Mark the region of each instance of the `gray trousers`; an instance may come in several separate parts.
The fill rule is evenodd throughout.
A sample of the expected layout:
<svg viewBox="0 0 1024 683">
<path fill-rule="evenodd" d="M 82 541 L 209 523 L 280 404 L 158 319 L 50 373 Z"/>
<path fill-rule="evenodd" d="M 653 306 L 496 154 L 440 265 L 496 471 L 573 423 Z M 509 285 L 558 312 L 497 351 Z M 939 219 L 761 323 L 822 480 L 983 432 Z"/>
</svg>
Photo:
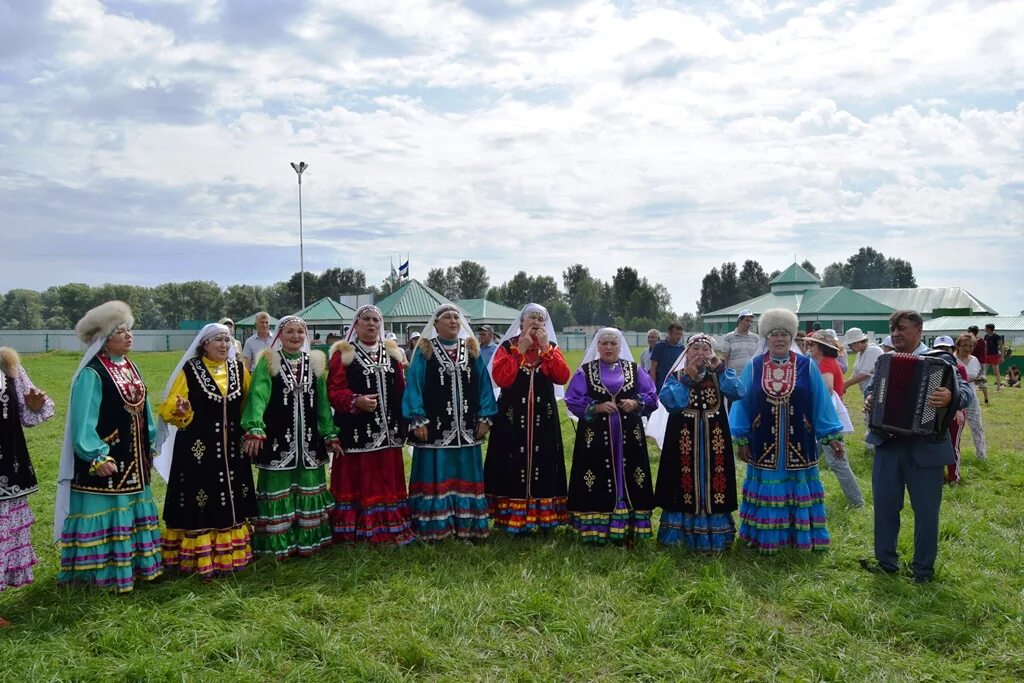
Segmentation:
<svg viewBox="0 0 1024 683">
<path fill-rule="evenodd" d="M 830 445 L 819 446 L 819 451 L 828 466 L 836 477 L 849 504 L 854 507 L 864 507 L 864 498 L 856 478 L 849 463 L 848 457 L 838 458 L 834 453 Z"/>
<path fill-rule="evenodd" d="M 974 443 L 976 456 L 980 460 L 985 460 L 987 456 L 987 445 L 982 424 L 982 418 L 980 406 L 978 401 L 974 400 L 966 411 L 967 425 L 970 429 Z"/>
<path fill-rule="evenodd" d="M 909 449 L 890 442 L 877 445 L 873 462 L 872 479 L 874 507 L 874 547 L 876 560 L 886 570 L 895 572 L 899 568 L 897 546 L 900 524 L 900 513 L 904 504 L 904 491 L 909 492 L 911 505 L 914 512 L 914 553 L 911 568 L 915 576 L 929 578 L 933 575 L 938 546 L 939 516 L 944 480 L 944 466 L 922 467 L 918 465 Z"/>
</svg>

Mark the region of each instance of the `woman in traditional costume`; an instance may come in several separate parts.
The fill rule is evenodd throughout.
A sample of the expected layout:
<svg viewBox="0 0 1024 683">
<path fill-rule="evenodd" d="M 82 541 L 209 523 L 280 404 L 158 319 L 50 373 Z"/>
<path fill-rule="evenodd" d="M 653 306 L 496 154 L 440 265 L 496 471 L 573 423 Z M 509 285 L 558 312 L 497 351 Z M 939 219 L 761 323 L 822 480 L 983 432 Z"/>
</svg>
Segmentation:
<svg viewBox="0 0 1024 683">
<path fill-rule="evenodd" d="M 798 325 L 795 314 L 785 309 L 769 309 L 762 314 L 759 326 L 768 342 L 766 352 L 753 358 L 740 376 L 746 395 L 731 405 L 730 423 L 734 446 L 738 446 L 738 456 L 747 466 L 740 508 L 740 538 L 765 553 L 789 546 L 805 550 L 824 550 L 829 546 L 824 499 L 824 490 L 819 476 L 817 442 L 829 443 L 838 457 L 844 457 L 843 429 L 817 367 L 811 359 L 790 350 Z"/>
<path fill-rule="evenodd" d="M 32 383 L 21 364 L 17 352 L 9 347 L 0 347 L 0 591 L 31 583 L 33 579 L 33 567 L 38 561 L 31 542 L 31 528 L 35 520 L 28 503 L 28 495 L 38 490 L 37 478 L 28 452 L 23 428 L 37 425 L 51 418 L 54 413 L 54 402 Z M 0 616 L 0 627 L 9 626 L 8 622 Z"/>
<path fill-rule="evenodd" d="M 335 503 L 332 513 L 334 540 L 343 543 L 366 542 L 376 545 L 401 546 L 414 540 L 410 524 L 403 456 L 404 429 L 401 420 L 401 405 L 405 384 L 403 369 L 405 357 L 396 340 L 385 339 L 382 335 L 383 315 L 375 305 L 364 305 L 356 311 L 347 338 L 334 344 L 330 350 L 328 392 L 343 453 L 334 457 L 331 472 L 331 489 Z"/>
<path fill-rule="evenodd" d="M 195 573 L 204 579 L 241 570 L 252 560 L 250 520 L 258 513 L 250 459 L 242 451 L 241 412 L 250 381 L 249 372 L 241 362 L 228 327 L 222 324 L 208 324 L 199 332 L 171 375 L 158 408 L 158 443 L 161 451 L 155 466 L 167 482 L 163 516 L 166 527 L 161 541 L 164 568 L 176 567 L 185 573 Z"/>
<path fill-rule="evenodd" d="M 566 472 L 557 399 L 564 396 L 563 385 L 570 379 L 570 371 L 558 347 L 554 329 L 547 311 L 543 306 L 532 303 L 522 309 L 518 320 L 509 328 L 492 357 L 490 371 L 496 392 L 500 388 L 497 413 L 490 437 L 484 471 L 486 492 L 494 527 L 512 534 L 528 533 L 538 529 L 547 530 L 564 524 L 568 521 Z"/>
<path fill-rule="evenodd" d="M 662 508 L 658 536 L 659 543 L 666 545 L 683 545 L 702 552 L 721 552 L 732 546 L 736 531 L 732 514 L 737 508 L 735 465 L 728 417 L 723 397 L 735 402 L 744 396 L 745 389 L 734 369 L 727 369 L 714 352 L 715 340 L 706 334 L 695 334 L 689 338 L 683 353 L 674 365 L 659 395 L 660 402 L 669 413 L 655 492 L 655 503 Z"/>
<path fill-rule="evenodd" d="M 322 352 L 309 350 L 308 330 L 304 320 L 295 316 L 285 316 L 279 322 L 270 348 L 262 352 L 252 373 L 249 395 L 242 413 L 242 427 L 245 432 L 243 451 L 254 460 L 259 471 L 256 489 L 258 513 L 253 536 L 254 554 L 281 557 L 295 555 L 310 556 L 331 543 L 332 533 L 329 516 L 334 501 L 327 487 L 325 468 L 330 453 L 340 453 L 326 388 L 326 359 Z"/>
<path fill-rule="evenodd" d="M 595 335 L 568 387 L 565 397 L 566 407 L 579 418 L 569 483 L 568 504 L 570 523 L 584 542 L 603 543 L 610 541 L 631 543 L 651 536 L 651 513 L 654 503 L 647 445 L 641 417 L 657 408 L 657 397 L 654 382 L 646 372 L 636 364 L 621 332 L 614 328 L 602 328 Z"/>
<path fill-rule="evenodd" d="M 156 427 L 148 403 L 146 386 L 136 366 L 127 357 L 133 346 L 132 326 L 135 322 L 128 304 L 112 300 L 89 311 L 76 325 L 77 336 L 89 346 L 73 378 L 59 473 L 54 531 L 61 548 L 60 583 L 88 583 L 122 592 L 132 591 L 136 580 L 152 580 L 162 573 L 159 519 L 150 488 L 150 469 L 153 462 Z"/>
<path fill-rule="evenodd" d="M 444 304 L 437 308 L 421 337 L 411 362 L 402 403 L 403 415 L 408 422 L 414 447 L 409 493 L 413 532 L 420 540 L 435 541 L 454 536 L 461 540 L 479 540 L 488 536 L 488 509 L 484 486 L 481 444 L 488 432 L 497 408 L 489 375 L 480 354 L 477 340 L 456 305 Z"/>
</svg>

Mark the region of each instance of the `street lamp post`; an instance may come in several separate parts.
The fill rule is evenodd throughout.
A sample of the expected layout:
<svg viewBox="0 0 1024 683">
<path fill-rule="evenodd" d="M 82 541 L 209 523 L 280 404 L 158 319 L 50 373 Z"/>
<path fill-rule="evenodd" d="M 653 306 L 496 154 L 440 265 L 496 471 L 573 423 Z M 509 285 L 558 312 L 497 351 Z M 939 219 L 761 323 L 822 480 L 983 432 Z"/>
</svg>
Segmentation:
<svg viewBox="0 0 1024 683">
<path fill-rule="evenodd" d="M 291 162 L 291 166 L 297 174 L 298 180 L 299 223 L 300 233 L 300 279 L 301 301 L 301 308 L 305 309 L 305 287 L 304 278 L 305 276 L 304 265 L 303 230 L 302 211 L 302 200 L 301 183 L 302 173 L 308 168 L 308 164 L 300 161 L 299 163 Z"/>
</svg>

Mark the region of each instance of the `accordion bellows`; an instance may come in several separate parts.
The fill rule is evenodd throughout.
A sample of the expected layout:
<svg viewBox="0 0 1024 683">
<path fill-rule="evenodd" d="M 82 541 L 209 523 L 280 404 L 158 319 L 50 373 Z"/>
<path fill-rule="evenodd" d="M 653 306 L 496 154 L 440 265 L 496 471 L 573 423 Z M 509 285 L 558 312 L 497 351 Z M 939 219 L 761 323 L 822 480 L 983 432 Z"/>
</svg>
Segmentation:
<svg viewBox="0 0 1024 683">
<path fill-rule="evenodd" d="M 927 398 L 937 388 L 943 387 L 955 391 L 955 371 L 947 361 L 935 356 L 900 353 L 888 353 L 878 359 L 875 370 L 874 402 L 869 418 L 869 427 L 895 436 L 940 436 L 947 431 L 953 413 L 947 408 L 935 408 L 928 405 Z"/>
</svg>

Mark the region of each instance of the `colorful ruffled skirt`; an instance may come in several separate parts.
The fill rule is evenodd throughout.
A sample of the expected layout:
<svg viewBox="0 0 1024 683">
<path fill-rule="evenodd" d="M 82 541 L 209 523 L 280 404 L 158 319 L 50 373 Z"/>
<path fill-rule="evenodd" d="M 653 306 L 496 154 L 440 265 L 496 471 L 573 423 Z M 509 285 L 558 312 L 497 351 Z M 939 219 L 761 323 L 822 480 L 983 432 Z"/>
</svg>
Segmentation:
<svg viewBox="0 0 1024 683">
<path fill-rule="evenodd" d="M 235 572 L 243 568 L 252 561 L 251 534 L 248 521 L 226 529 L 213 530 L 209 529 L 197 530 L 165 529 L 162 538 L 162 552 L 164 568 L 176 568 L 185 573 L 194 573 L 204 579 Z"/>
<path fill-rule="evenodd" d="M 32 583 L 33 579 L 33 567 L 38 561 L 31 543 L 31 528 L 35 520 L 28 503 L 28 495 L 12 499 L 0 501 L 0 591 Z"/>
<path fill-rule="evenodd" d="M 309 556 L 332 543 L 332 534 L 329 514 L 334 502 L 326 484 L 326 474 L 323 466 L 310 469 L 301 467 L 291 470 L 276 470 L 260 469 L 256 486 L 258 514 L 252 539 L 253 552 L 257 555 L 272 555 L 278 557 L 294 555 Z"/>
<path fill-rule="evenodd" d="M 731 513 L 695 514 L 691 513 L 663 511 L 661 515 L 658 534 L 658 543 L 665 545 L 682 545 L 699 552 L 720 552 L 726 550 L 732 546 L 736 533 L 735 524 Z"/>
<path fill-rule="evenodd" d="M 488 496 L 489 512 L 494 521 L 494 528 L 513 535 L 527 534 L 537 530 L 547 530 L 564 525 L 568 522 L 567 497 L 537 498 L 524 499 L 498 496 Z"/>
<path fill-rule="evenodd" d="M 748 464 L 742 491 L 739 536 L 750 545 L 766 552 L 772 552 L 781 548 L 792 547 L 804 550 L 826 550 L 830 542 L 826 526 L 825 495 L 817 465 L 802 470 L 786 470 L 783 462 L 776 470 L 763 470 Z"/>
<path fill-rule="evenodd" d="M 479 446 L 460 448 L 435 449 L 414 447 L 409 493 L 409 504 L 413 532 L 418 539 L 425 541 L 436 541 L 452 536 L 462 539 L 482 539 L 488 536 L 488 506 L 484 490 L 482 452 Z"/>
<path fill-rule="evenodd" d="M 153 501 L 149 486 L 137 494 L 109 495 L 70 491 L 70 512 L 64 522 L 60 541 L 61 567 L 57 580 L 61 583 L 88 583 L 122 592 L 132 591 L 136 580 L 149 581 L 162 574 L 161 542 L 158 513 Z"/>
<path fill-rule="evenodd" d="M 598 512 L 570 512 L 569 517 L 572 528 L 577 532 L 584 543 L 604 544 L 610 542 L 617 543 L 643 540 L 652 537 L 651 511 L 641 511 L 628 508 L 621 500 L 610 513 Z"/>
<path fill-rule="evenodd" d="M 331 515 L 335 542 L 344 543 L 366 542 L 376 545 L 402 546 L 413 541 L 406 490 L 403 455 L 400 447 L 374 451 L 346 454 L 334 458 L 331 470 L 331 491 L 335 503 Z"/>
</svg>

